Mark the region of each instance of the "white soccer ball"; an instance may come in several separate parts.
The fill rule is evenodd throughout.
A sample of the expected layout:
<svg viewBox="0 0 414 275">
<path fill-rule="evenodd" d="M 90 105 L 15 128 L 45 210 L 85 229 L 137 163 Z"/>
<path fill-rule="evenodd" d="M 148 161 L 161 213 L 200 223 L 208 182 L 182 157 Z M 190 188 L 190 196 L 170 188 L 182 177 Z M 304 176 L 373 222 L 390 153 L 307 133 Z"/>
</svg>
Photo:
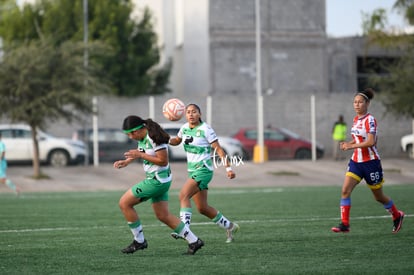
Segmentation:
<svg viewBox="0 0 414 275">
<path fill-rule="evenodd" d="M 181 100 L 176 98 L 174 98 L 167 100 L 164 104 L 162 110 L 164 117 L 171 121 L 176 121 L 180 120 L 183 116 L 185 111 L 185 105 Z"/>
</svg>

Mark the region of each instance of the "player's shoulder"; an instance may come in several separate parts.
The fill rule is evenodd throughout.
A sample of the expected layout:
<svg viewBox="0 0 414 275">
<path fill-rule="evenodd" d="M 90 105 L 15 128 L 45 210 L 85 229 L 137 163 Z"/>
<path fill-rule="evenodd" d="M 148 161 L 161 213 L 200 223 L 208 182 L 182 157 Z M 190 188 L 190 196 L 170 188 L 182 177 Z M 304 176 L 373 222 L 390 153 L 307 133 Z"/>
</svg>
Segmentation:
<svg viewBox="0 0 414 275">
<path fill-rule="evenodd" d="M 188 122 L 184 123 L 180 128 L 180 130 L 191 128 L 190 127 Z"/>
<path fill-rule="evenodd" d="M 210 131 L 214 131 L 214 130 L 211 125 L 210 125 L 207 123 L 203 121 L 201 125 L 199 126 L 205 129 Z"/>
</svg>

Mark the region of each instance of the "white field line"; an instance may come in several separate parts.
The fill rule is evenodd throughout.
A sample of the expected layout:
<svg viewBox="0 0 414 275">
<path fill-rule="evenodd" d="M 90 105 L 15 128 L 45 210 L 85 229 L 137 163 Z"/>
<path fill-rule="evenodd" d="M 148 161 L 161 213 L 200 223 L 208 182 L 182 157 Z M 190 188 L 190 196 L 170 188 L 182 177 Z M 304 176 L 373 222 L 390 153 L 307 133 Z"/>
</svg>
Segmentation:
<svg viewBox="0 0 414 275">
<path fill-rule="evenodd" d="M 103 226 L 81 227 L 67 227 L 45 228 L 36 228 L 16 229 L 0 230 L 0 234 L 15 233 L 31 233 L 35 232 L 66 231 L 87 230 L 100 229 L 121 228 L 126 226 L 124 225 L 122 226 Z M 338 217 L 333 218 L 313 217 L 315 218 L 293 219 L 282 219 L 260 220 L 241 220 L 235 221 L 240 224 L 263 223 L 278 223 L 295 222 L 299 222 L 303 223 L 305 222 L 326 221 L 330 221 L 332 220 L 337 221 Z M 382 216 L 370 216 L 352 217 L 352 219 L 360 220 L 373 219 L 388 219 L 391 217 L 388 215 L 384 215 Z M 212 225 L 211 221 L 207 222 L 196 222 L 190 224 L 193 226 L 201 226 Z M 166 226 L 166 225 L 159 223 L 155 224 L 145 224 L 144 227 L 153 227 Z M 410 214 L 411 215 L 405 214 L 405 217 L 413 217 L 414 215 Z"/>
</svg>

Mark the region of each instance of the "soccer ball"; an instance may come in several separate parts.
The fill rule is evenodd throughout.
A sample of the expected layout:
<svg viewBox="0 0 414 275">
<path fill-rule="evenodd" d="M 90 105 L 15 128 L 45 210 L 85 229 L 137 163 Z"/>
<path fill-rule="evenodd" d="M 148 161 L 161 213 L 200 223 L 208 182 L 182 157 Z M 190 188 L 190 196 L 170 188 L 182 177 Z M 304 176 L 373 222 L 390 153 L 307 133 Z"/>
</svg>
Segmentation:
<svg viewBox="0 0 414 275">
<path fill-rule="evenodd" d="M 171 121 L 177 121 L 181 119 L 184 114 L 185 109 L 185 105 L 181 100 L 176 98 L 174 98 L 167 100 L 164 104 L 162 110 L 164 117 Z"/>
</svg>

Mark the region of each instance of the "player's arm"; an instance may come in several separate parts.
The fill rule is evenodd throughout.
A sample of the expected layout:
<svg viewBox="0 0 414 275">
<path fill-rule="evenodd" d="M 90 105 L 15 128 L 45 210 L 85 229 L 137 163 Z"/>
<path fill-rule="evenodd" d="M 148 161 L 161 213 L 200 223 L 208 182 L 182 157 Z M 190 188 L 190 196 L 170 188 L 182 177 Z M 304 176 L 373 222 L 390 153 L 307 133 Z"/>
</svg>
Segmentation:
<svg viewBox="0 0 414 275">
<path fill-rule="evenodd" d="M 167 148 L 162 148 L 162 149 L 155 151 L 155 156 L 146 154 L 141 152 L 141 159 L 148 161 L 156 165 L 160 166 L 164 166 L 168 165 L 168 152 Z"/>
<path fill-rule="evenodd" d="M 182 140 L 183 139 L 177 136 L 174 137 L 171 137 L 169 141 L 169 144 L 173 146 L 176 146 L 180 144 Z"/>
<path fill-rule="evenodd" d="M 162 149 L 155 151 L 155 156 L 147 154 L 136 149 L 133 149 L 126 152 L 125 151 L 124 155 L 128 161 L 130 158 L 131 160 L 138 159 L 142 159 L 150 162 L 160 166 L 166 166 L 168 163 L 168 153 L 166 148 L 162 148 Z"/>
<path fill-rule="evenodd" d="M 123 168 L 129 165 L 134 159 L 135 158 L 125 158 L 127 159 L 115 161 L 113 165 L 114 168 L 118 169 Z"/>
<path fill-rule="evenodd" d="M 213 148 L 215 153 L 220 157 L 226 169 L 227 175 L 227 177 L 231 179 L 235 178 L 236 175 L 235 174 L 231 167 L 231 163 L 229 162 L 227 157 L 224 151 L 217 140 L 216 140 L 211 143 L 212 148 Z"/>
<path fill-rule="evenodd" d="M 343 150 L 347 150 L 359 148 L 365 148 L 370 147 L 375 145 L 376 141 L 375 134 L 371 133 L 368 133 L 367 135 L 367 139 L 364 141 L 360 143 L 356 143 L 354 140 L 350 142 L 345 142 L 341 145 Z"/>
</svg>

